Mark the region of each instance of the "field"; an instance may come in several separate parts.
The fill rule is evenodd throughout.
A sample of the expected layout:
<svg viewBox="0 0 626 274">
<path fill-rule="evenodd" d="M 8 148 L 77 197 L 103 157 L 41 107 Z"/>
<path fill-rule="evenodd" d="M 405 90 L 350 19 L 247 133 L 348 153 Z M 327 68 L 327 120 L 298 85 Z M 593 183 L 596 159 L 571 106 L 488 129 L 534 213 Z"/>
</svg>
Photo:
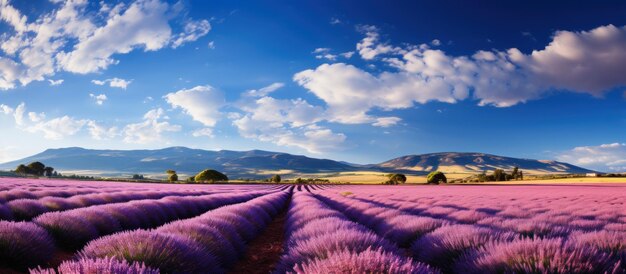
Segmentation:
<svg viewBox="0 0 626 274">
<path fill-rule="evenodd" d="M 616 184 L 570 185 L 394 186 L 354 185 L 184 185 L 18 179 L 0 179 L 0 273 L 332 273 L 625 273 L 626 266 L 626 185 Z"/>
</svg>

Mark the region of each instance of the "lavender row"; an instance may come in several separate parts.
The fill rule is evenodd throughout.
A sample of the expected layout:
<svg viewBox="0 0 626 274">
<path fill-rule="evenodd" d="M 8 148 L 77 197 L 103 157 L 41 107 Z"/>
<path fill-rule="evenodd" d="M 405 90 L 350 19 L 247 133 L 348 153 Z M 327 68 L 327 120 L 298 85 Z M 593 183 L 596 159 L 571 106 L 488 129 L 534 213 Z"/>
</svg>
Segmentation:
<svg viewBox="0 0 626 274">
<path fill-rule="evenodd" d="M 400 250 L 392 243 L 376 235 L 363 226 L 349 220 L 341 213 L 328 207 L 308 192 L 296 192 L 293 196 L 288 212 L 287 227 L 287 233 L 288 237 L 284 253 L 275 272 L 280 273 L 436 273 L 437 271 L 424 264 L 414 262 L 410 259 L 400 255 Z"/>
<path fill-rule="evenodd" d="M 35 219 L 34 223 L 1 221 L 3 230 L 0 234 L 0 254 L 8 254 L 0 258 L 0 264 L 7 264 L 19 268 L 45 263 L 49 260 L 58 247 L 66 249 L 74 249 L 82 247 L 85 243 L 96 238 L 123 230 L 154 227 L 173 220 L 191 217 L 211 209 L 228 204 L 243 202 L 262 195 L 267 192 L 255 192 L 257 193 L 220 194 L 192 197 L 168 197 L 158 200 L 149 200 L 135 201 L 126 203 L 97 206 L 61 212 L 47 213 Z M 20 262 L 22 254 L 29 254 L 26 258 L 30 258 L 27 265 Z M 35 240 L 29 240 L 36 236 Z"/>
<path fill-rule="evenodd" d="M 396 210 L 380 200 L 379 195 L 368 202 L 367 199 L 350 199 L 337 195 L 328 195 L 320 196 L 325 201 L 340 209 L 352 218 L 375 230 L 379 234 L 404 246 L 410 245 L 411 252 L 417 260 L 439 267 L 446 272 L 470 273 L 546 272 L 553 273 L 591 272 L 596 273 L 620 273 L 626 271 L 626 234 L 615 231 L 576 230 L 572 229 L 557 230 L 547 225 L 543 226 L 552 233 L 536 233 L 531 236 L 509 232 L 501 226 L 486 227 L 481 225 L 453 224 L 448 220 L 416 216 L 406 216 L 403 212 L 410 211 L 414 204 L 408 203 L 395 204 L 404 210 Z M 525 226 L 523 220 L 515 221 L 509 220 L 507 227 L 523 231 L 536 227 L 536 223 Z M 455 212 L 448 212 L 449 216 L 468 209 L 459 209 Z M 428 209 L 420 209 L 418 213 L 428 212 Z M 537 238 L 537 236 L 548 236 L 548 238 Z M 413 236 L 417 239 L 411 243 Z M 484 223 L 482 219 L 476 223 Z"/>
<path fill-rule="evenodd" d="M 52 197 L 45 197 L 37 200 L 33 199 L 19 199 L 11 201 L 4 205 L 0 205 L 0 219 L 5 220 L 28 221 L 35 217 L 48 212 L 60 211 L 105 204 L 126 202 L 135 200 L 152 199 L 158 199 L 169 196 L 194 196 L 211 194 L 211 191 L 203 191 L 192 193 L 185 191 L 143 191 L 139 192 L 131 191 L 121 191 L 119 192 L 96 193 L 72 196 L 68 198 Z"/>
<path fill-rule="evenodd" d="M 73 266 L 70 270 L 84 269 L 83 265 L 90 266 L 97 264 L 98 260 L 113 261 L 116 266 L 123 265 L 127 267 L 124 272 L 135 271 L 139 268 L 148 268 L 149 272 L 159 270 L 166 273 L 222 273 L 238 259 L 244 252 L 246 243 L 257 236 L 267 225 L 284 207 L 289 198 L 289 192 L 282 191 L 256 198 L 245 203 L 227 206 L 208 212 L 195 218 L 173 222 L 153 230 L 139 230 L 119 233 L 101 238 L 90 242 L 79 254 L 80 261 L 71 263 L 67 262 L 61 265 L 67 268 Z M 50 270 L 37 270 L 32 273 L 55 273 Z"/>
<path fill-rule="evenodd" d="M 174 220 L 188 218 L 198 215 L 206 211 L 229 204 L 240 203 L 268 193 L 266 192 L 243 192 L 245 193 L 219 194 L 214 194 L 199 196 L 177 196 L 167 197 L 156 200 L 144 200 L 132 201 L 124 203 L 108 204 L 59 212 L 46 213 L 34 219 L 33 222 L 43 227 L 51 233 L 61 247 L 72 249 L 81 247 L 87 242 L 102 236 L 125 230 L 155 227 Z"/>
</svg>

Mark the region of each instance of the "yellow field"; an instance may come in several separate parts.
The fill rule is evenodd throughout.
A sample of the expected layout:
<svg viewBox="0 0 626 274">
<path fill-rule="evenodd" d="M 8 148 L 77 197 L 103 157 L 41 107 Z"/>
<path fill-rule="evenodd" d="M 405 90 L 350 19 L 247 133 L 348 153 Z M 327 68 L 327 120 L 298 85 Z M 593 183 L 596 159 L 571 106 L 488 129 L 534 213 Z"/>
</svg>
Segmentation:
<svg viewBox="0 0 626 274">
<path fill-rule="evenodd" d="M 338 182 L 345 183 L 347 182 L 357 184 L 380 184 L 389 179 L 385 176 L 389 173 L 373 172 L 369 172 L 343 172 L 336 174 L 318 177 L 318 178 L 323 179 L 327 179 L 333 182 Z M 426 184 L 426 175 L 406 175 L 408 184 Z M 464 178 L 471 175 L 466 173 L 447 173 L 446 176 L 448 180 L 460 178 Z"/>
<path fill-rule="evenodd" d="M 332 182 L 343 183 L 366 184 L 379 184 L 387 180 L 386 173 L 376 172 L 366 172 L 344 172 L 333 174 L 317 174 L 317 177 L 312 174 L 307 174 L 320 179 L 327 179 Z M 488 184 L 546 184 L 565 183 L 569 184 L 582 183 L 626 183 L 626 178 L 596 177 L 581 177 L 579 178 L 547 179 L 543 180 L 534 179 L 518 181 L 498 182 L 488 182 Z M 426 184 L 426 176 L 407 175 L 407 184 Z M 455 179 L 465 178 L 475 174 L 465 173 L 447 173 L 445 174 L 449 181 Z"/>
</svg>

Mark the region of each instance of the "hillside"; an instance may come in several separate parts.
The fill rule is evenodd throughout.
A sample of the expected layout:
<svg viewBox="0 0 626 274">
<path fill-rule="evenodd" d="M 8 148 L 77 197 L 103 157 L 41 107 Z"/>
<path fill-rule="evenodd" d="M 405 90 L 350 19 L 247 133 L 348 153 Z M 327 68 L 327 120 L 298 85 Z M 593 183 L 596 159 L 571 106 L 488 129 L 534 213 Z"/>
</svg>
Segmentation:
<svg viewBox="0 0 626 274">
<path fill-rule="evenodd" d="M 531 173 L 585 173 L 593 171 L 566 163 L 548 160 L 521 159 L 481 153 L 458 153 L 450 152 L 448 153 L 436 153 L 417 155 L 410 155 L 399 157 L 373 166 L 371 167 L 382 169 L 417 171 L 427 172 L 435 170 L 451 173 L 474 173 L 491 170 L 498 168 L 508 170 L 512 169 L 516 166 L 525 171 Z"/>
<path fill-rule="evenodd" d="M 586 173 L 591 171 L 574 165 L 553 161 L 522 159 L 478 153 L 438 153 L 402 156 L 379 164 L 359 165 L 325 159 L 319 159 L 285 153 L 258 150 L 242 151 L 232 151 L 226 150 L 214 151 L 176 147 L 153 150 L 96 150 L 72 147 L 71 148 L 49 149 L 41 153 L 16 161 L 0 164 L 0 170 L 12 170 L 19 164 L 40 161 L 61 171 L 86 175 L 115 176 L 124 176 L 136 173 L 151 175 L 164 175 L 164 170 L 173 169 L 184 175 L 194 174 L 206 168 L 216 169 L 224 172 L 232 178 L 263 178 L 272 174 L 329 173 L 359 171 L 386 172 L 403 172 L 418 175 L 437 170 L 449 173 L 476 173 L 500 168 L 509 170 L 516 166 L 528 173 Z"/>
<path fill-rule="evenodd" d="M 80 173 L 112 176 L 136 173 L 151 174 L 159 174 L 168 169 L 175 169 L 181 174 L 194 174 L 206 168 L 221 170 L 233 178 L 242 177 L 249 177 L 272 170 L 286 170 L 283 172 L 297 172 L 302 173 L 343 171 L 354 169 L 348 165 L 331 160 L 311 158 L 304 156 L 258 150 L 242 151 L 231 151 L 227 150 L 213 151 L 180 147 L 173 147 L 155 150 L 96 150 L 73 147 L 74 148 L 49 149 L 41 153 L 16 161 L 0 164 L 0 170 L 14 169 L 18 164 L 40 161 L 61 171 L 67 171 Z"/>
</svg>

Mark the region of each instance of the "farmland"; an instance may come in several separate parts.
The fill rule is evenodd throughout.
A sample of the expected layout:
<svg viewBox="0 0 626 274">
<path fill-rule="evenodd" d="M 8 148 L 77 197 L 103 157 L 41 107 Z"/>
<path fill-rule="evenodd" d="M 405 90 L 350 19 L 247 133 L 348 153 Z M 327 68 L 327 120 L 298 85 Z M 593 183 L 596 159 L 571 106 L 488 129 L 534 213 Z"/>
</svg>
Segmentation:
<svg viewBox="0 0 626 274">
<path fill-rule="evenodd" d="M 269 273 L 557 273 L 623 273 L 626 269 L 626 185 L 616 184 L 570 185 L 469 185 L 447 186 L 303 185 L 241 184 L 187 185 L 23 179 L 0 178 L 0 273 Z"/>
</svg>

